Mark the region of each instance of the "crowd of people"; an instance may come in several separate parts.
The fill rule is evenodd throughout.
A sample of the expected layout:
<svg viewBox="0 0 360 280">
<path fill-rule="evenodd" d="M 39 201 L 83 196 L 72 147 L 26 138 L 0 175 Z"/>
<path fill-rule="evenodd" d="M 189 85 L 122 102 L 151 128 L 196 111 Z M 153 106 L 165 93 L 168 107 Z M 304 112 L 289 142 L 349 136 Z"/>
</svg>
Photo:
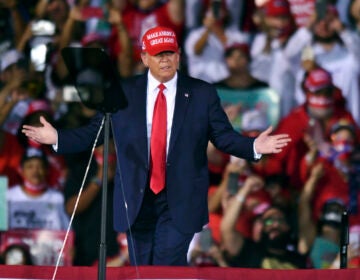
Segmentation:
<svg viewBox="0 0 360 280">
<path fill-rule="evenodd" d="M 41 126 L 40 117 L 59 128 L 70 129 L 86 124 L 97 113 L 79 101 L 61 50 L 67 46 L 102 48 L 108 53 L 120 77 L 125 80 L 146 71 L 141 59 L 142 47 L 140 38 L 150 27 L 165 26 L 175 31 L 181 51 L 180 71 L 215 85 L 219 92 L 233 96 L 275 93 L 276 119 L 269 120 L 269 104 L 256 103 L 251 106 L 240 103 L 229 104 L 224 101 L 224 109 L 230 121 L 237 125 L 241 134 L 256 137 L 272 123 L 275 133 L 287 133 L 292 140 L 281 153 L 265 155 L 258 161 L 251 162 L 223 153 L 209 142 L 207 152 L 210 182 L 208 194 L 209 223 L 192 240 L 188 254 L 188 264 L 194 266 L 244 267 L 261 268 L 339 268 L 340 256 L 341 216 L 345 210 L 349 214 L 350 237 L 348 267 L 360 267 L 360 105 L 360 0 L 268 0 L 261 1 L 207 0 L 40 0 L 25 1 L 0 1 L 0 126 L 0 175 L 7 177 L 8 231 L 42 229 L 66 232 L 73 211 L 75 216 L 71 230 L 75 233 L 73 265 L 93 265 L 97 263 L 100 236 L 102 175 L 104 162 L 101 146 L 96 148 L 79 202 L 77 197 L 90 156 L 90 151 L 61 155 L 48 146 L 33 141 L 21 132 L 23 125 Z M 123 233 L 116 232 L 112 227 L 113 213 L 109 210 L 107 220 L 107 264 L 114 266 L 129 265 L 128 245 Z M 1 261 L 6 264 L 32 264 L 29 245 L 22 241 L 15 245 L 1 240 Z M 113 181 L 116 171 L 115 149 L 111 142 L 108 165 L 109 193 L 109 209 L 112 209 Z M 14 258 L 10 253 L 14 248 L 23 251 L 23 258 Z"/>
</svg>

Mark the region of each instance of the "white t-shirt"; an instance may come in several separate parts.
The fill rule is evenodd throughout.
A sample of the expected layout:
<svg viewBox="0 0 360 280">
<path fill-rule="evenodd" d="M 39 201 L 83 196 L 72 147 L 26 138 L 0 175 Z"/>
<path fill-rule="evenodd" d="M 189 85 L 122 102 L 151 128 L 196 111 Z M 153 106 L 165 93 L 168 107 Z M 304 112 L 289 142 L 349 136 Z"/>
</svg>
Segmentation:
<svg viewBox="0 0 360 280">
<path fill-rule="evenodd" d="M 52 189 L 48 189 L 45 193 L 37 197 L 32 197 L 26 194 L 19 185 L 9 188 L 7 193 L 9 229 L 38 229 L 59 230 L 63 230 L 67 229 L 69 222 L 69 218 L 64 209 L 64 196 L 60 191 Z"/>
</svg>

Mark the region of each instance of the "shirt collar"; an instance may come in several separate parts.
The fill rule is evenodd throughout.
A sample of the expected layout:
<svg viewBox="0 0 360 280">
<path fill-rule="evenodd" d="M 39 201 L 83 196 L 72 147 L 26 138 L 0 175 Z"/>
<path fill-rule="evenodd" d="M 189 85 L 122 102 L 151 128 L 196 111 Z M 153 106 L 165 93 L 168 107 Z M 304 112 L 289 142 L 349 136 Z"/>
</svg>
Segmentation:
<svg viewBox="0 0 360 280">
<path fill-rule="evenodd" d="M 155 77 L 150 73 L 152 72 L 148 71 L 148 88 L 149 92 L 153 92 L 158 89 L 157 88 L 160 83 L 159 81 L 155 79 Z M 163 83 L 166 87 L 168 90 L 172 90 L 176 88 L 176 85 L 178 76 L 177 72 L 176 72 L 173 78 L 167 82 L 165 83 Z"/>
</svg>

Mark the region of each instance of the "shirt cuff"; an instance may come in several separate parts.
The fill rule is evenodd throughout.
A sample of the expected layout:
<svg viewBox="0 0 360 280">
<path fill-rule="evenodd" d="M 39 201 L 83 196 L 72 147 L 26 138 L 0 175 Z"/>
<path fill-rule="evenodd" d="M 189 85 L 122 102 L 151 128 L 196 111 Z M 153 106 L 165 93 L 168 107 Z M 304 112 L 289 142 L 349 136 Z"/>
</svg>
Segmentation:
<svg viewBox="0 0 360 280">
<path fill-rule="evenodd" d="M 262 155 L 262 154 L 257 153 L 256 149 L 255 148 L 255 140 L 253 144 L 254 159 L 257 160 L 261 159 Z"/>
<path fill-rule="evenodd" d="M 52 147 L 55 152 L 59 151 L 58 150 L 58 133 L 57 135 L 56 144 L 53 144 Z"/>
</svg>

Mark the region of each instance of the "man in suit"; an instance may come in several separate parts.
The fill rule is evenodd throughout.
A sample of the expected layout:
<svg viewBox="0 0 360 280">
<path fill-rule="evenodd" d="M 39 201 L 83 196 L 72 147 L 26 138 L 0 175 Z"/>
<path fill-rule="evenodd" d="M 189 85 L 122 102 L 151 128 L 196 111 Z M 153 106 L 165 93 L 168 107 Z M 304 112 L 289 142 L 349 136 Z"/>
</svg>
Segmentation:
<svg viewBox="0 0 360 280">
<path fill-rule="evenodd" d="M 117 231 L 128 233 L 130 259 L 133 265 L 172 265 L 185 266 L 187 250 L 195 232 L 199 232 L 208 221 L 207 195 L 209 183 L 206 151 L 209 140 L 221 151 L 250 160 L 255 160 L 263 154 L 280 152 L 290 140 L 286 134 L 270 135 L 272 128 L 270 127 L 256 138 L 245 137 L 234 131 L 222 108 L 215 87 L 209 83 L 183 75 L 178 70 L 180 56 L 176 36 L 173 30 L 163 27 L 155 27 L 147 31 L 142 38 L 142 61 L 149 70 L 144 74 L 122 82 L 122 86 L 129 105 L 124 109 L 118 111 L 111 116 L 112 122 L 113 138 L 116 146 L 118 167 L 115 181 L 114 200 L 114 226 Z M 99 113 L 87 126 L 71 130 L 57 130 L 42 118 L 43 127 L 23 126 L 23 133 L 37 142 L 55 145 L 59 153 L 74 152 L 91 148 L 103 115 Z M 159 106 L 163 112 L 158 116 Z M 159 83 L 165 86 L 159 90 Z M 157 121 L 164 122 L 161 126 Z"/>
</svg>

